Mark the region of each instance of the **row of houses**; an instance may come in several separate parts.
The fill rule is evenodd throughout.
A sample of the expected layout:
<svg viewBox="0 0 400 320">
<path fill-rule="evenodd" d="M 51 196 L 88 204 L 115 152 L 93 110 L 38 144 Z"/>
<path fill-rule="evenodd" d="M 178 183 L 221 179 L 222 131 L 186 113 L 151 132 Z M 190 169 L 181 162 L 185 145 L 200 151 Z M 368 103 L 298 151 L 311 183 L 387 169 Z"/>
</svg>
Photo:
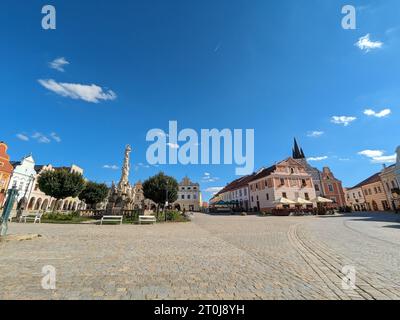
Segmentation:
<svg viewBox="0 0 400 320">
<path fill-rule="evenodd" d="M 263 168 L 256 172 L 250 175 L 242 177 L 230 183 L 211 199 L 210 204 L 214 204 L 220 201 L 231 203 L 236 203 L 239 208 L 245 211 L 270 212 L 274 209 L 280 206 L 286 207 L 291 203 L 301 203 L 309 206 L 313 206 L 313 200 L 323 197 L 325 199 L 332 201 L 333 207 L 342 207 L 346 206 L 346 202 L 344 190 L 342 186 L 342 182 L 336 178 L 331 170 L 327 166 L 321 171 L 308 164 L 304 151 L 299 146 L 295 138 L 292 156 L 279 162 L 274 165 L 267 168 Z"/>
<path fill-rule="evenodd" d="M 398 147 L 396 151 L 397 155 L 396 163 L 390 166 L 383 165 L 383 169 L 369 177 L 355 186 L 351 188 L 346 189 L 346 200 L 348 205 L 355 211 L 400 211 L 400 147 Z"/>
<path fill-rule="evenodd" d="M 337 179 L 329 167 L 324 167 L 321 171 L 308 163 L 303 150 L 299 146 L 295 138 L 291 157 L 283 160 L 270 167 L 261 169 L 253 174 L 239 178 L 230 183 L 214 196 L 210 201 L 211 205 L 221 202 L 236 204 L 239 209 L 246 211 L 271 212 L 278 207 L 288 207 L 292 204 L 302 204 L 314 207 L 320 197 L 332 201 L 331 207 L 338 208 L 350 207 L 355 211 L 398 211 L 400 207 L 400 146 L 397 150 L 397 163 L 388 167 L 384 166 L 383 170 L 375 174 L 351 188 L 344 188 L 341 181 Z"/>
<path fill-rule="evenodd" d="M 15 204 L 16 207 L 22 207 L 28 210 L 41 210 L 45 211 L 54 209 L 56 210 L 73 211 L 86 208 L 86 204 L 78 198 L 68 198 L 57 202 L 55 199 L 48 196 L 40 190 L 38 183 L 38 179 L 41 174 L 46 171 L 59 170 L 66 170 L 70 172 L 76 172 L 83 175 L 83 169 L 75 165 L 68 167 L 53 167 L 51 164 L 47 165 L 36 165 L 35 161 L 32 155 L 25 156 L 21 161 L 10 161 L 10 157 L 7 153 L 7 146 L 4 142 L 0 142 L 0 209 L 4 204 L 7 195 L 7 191 L 12 188 L 16 188 L 18 192 L 17 200 Z"/>
<path fill-rule="evenodd" d="M 14 209 L 19 208 L 23 208 L 29 211 L 50 211 L 54 210 L 69 211 L 83 210 L 87 207 L 85 203 L 78 198 L 69 198 L 58 201 L 48 196 L 40 190 L 38 183 L 39 176 L 44 172 L 50 170 L 66 170 L 70 172 L 84 173 L 83 169 L 76 165 L 72 165 L 69 167 L 53 167 L 51 164 L 47 165 L 36 165 L 35 161 L 32 155 L 28 155 L 19 161 L 10 161 L 10 157 L 7 153 L 7 146 L 4 142 L 0 142 L 0 209 L 4 205 L 8 190 L 14 188 L 18 189 L 18 194 Z M 199 184 L 191 181 L 187 176 L 179 183 L 178 198 L 176 202 L 172 204 L 174 208 L 187 211 L 199 211 L 202 206 L 202 196 Z M 130 188 L 134 191 L 132 195 L 133 204 L 132 208 L 141 208 L 145 203 L 141 182 L 140 181 Z M 107 207 L 108 199 L 99 205 L 97 209 L 103 209 Z"/>
</svg>

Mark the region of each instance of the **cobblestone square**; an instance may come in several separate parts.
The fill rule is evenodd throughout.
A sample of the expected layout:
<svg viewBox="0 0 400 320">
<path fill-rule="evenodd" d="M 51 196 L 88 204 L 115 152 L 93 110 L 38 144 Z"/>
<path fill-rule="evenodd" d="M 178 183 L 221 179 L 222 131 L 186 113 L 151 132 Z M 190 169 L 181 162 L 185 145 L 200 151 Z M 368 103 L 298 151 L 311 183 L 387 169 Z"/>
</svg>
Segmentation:
<svg viewBox="0 0 400 320">
<path fill-rule="evenodd" d="M 19 242 L 15 241 L 0 243 L 0 299 L 277 299 L 400 299 L 400 219 L 399 215 L 366 213 L 346 216 L 306 217 L 214 216 L 195 213 L 190 223 L 173 223 L 144 226 L 134 225 L 117 226 L 32 224 L 10 224 L 11 234 L 41 234 L 41 238 Z M 56 267 L 56 290 L 46 290 L 42 288 L 42 268 L 49 265 Z M 356 271 L 355 289 L 346 290 L 343 286 L 343 266 L 353 266 Z"/>
</svg>

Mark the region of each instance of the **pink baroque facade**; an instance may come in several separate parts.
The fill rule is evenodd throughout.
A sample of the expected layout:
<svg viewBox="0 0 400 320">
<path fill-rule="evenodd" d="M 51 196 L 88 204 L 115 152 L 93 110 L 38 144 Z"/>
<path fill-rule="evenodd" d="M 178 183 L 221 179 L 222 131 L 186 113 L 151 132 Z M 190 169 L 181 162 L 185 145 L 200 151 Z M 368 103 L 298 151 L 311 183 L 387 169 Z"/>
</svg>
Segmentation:
<svg viewBox="0 0 400 320">
<path fill-rule="evenodd" d="M 268 168 L 262 169 L 256 174 L 253 180 L 249 183 L 250 197 L 250 203 L 253 210 L 265 212 L 270 212 L 277 207 L 276 203 L 279 199 L 284 198 L 296 202 L 300 198 L 309 201 L 316 199 L 316 193 L 312 177 L 301 163 L 291 157 Z"/>
</svg>

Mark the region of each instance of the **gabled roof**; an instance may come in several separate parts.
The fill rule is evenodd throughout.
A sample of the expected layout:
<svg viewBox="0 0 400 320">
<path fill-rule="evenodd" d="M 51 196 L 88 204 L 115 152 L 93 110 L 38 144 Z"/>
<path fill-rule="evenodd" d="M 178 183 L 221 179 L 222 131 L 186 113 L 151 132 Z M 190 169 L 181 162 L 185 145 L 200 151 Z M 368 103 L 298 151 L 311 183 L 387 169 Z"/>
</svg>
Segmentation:
<svg viewBox="0 0 400 320">
<path fill-rule="evenodd" d="M 380 172 L 378 172 L 361 182 L 355 186 L 351 188 L 347 189 L 349 190 L 356 189 L 354 188 L 359 188 L 366 185 L 374 183 L 381 181 L 380 176 Z"/>
</svg>

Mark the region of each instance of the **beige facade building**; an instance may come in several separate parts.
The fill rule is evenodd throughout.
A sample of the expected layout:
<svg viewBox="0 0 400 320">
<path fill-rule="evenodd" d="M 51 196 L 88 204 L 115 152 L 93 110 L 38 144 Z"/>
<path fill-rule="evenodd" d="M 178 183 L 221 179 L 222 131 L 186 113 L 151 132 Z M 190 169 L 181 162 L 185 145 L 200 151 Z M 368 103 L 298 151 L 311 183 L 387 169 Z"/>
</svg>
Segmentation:
<svg viewBox="0 0 400 320">
<path fill-rule="evenodd" d="M 352 210 L 357 211 L 365 211 L 367 210 L 365 197 L 364 196 L 363 191 L 361 187 L 354 187 L 345 190 L 346 204 L 348 206 L 352 208 Z"/>
<path fill-rule="evenodd" d="M 395 171 L 396 167 L 396 165 L 392 165 L 388 167 L 384 166 L 383 170 L 381 171 L 380 176 L 389 204 L 391 210 L 397 210 L 400 208 L 400 204 L 399 203 L 400 197 L 397 193 L 400 187 L 398 183 Z"/>
<path fill-rule="evenodd" d="M 305 167 L 293 158 L 288 158 L 268 168 L 260 170 L 255 176 L 249 184 L 250 194 L 250 204 L 254 211 L 270 212 L 278 206 L 277 202 L 283 199 L 287 199 L 291 201 L 297 202 L 300 198 L 310 202 L 316 198 L 316 193 L 312 176 L 306 172 Z"/>
<path fill-rule="evenodd" d="M 40 174 L 46 171 L 51 170 L 59 170 L 64 169 L 70 172 L 75 172 L 79 173 L 83 175 L 83 169 L 73 164 L 71 167 L 63 167 L 55 168 L 50 165 L 39 165 L 34 167 L 37 173 L 34 181 L 34 185 L 33 189 L 30 193 L 28 200 L 28 204 L 27 211 L 35 211 L 39 210 L 48 211 L 52 210 L 69 211 L 73 211 L 86 208 L 86 204 L 78 198 L 69 198 L 62 200 L 60 200 L 57 204 L 55 199 L 48 196 L 39 189 L 38 180 Z"/>
<path fill-rule="evenodd" d="M 389 202 L 382 182 L 380 176 L 380 171 L 360 183 L 353 188 L 360 188 L 362 189 L 366 204 L 366 209 L 369 211 L 386 211 L 390 210 Z"/>
<path fill-rule="evenodd" d="M 201 195 L 200 185 L 198 183 L 194 183 L 186 176 L 179 185 L 178 195 L 178 199 L 172 206 L 180 210 L 191 211 L 200 211 L 201 203 L 202 200 Z"/>
</svg>

